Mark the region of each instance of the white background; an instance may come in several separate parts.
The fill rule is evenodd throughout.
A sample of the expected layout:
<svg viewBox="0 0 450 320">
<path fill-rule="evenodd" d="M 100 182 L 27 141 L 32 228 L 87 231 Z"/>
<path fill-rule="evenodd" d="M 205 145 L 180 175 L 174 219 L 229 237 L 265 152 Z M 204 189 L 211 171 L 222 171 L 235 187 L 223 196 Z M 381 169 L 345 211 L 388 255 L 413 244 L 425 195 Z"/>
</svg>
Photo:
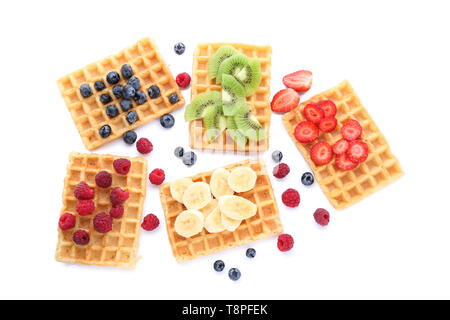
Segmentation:
<svg viewBox="0 0 450 320">
<path fill-rule="evenodd" d="M 448 1 L 184 1 L 109 1 L 10 1 L 0 9 L 1 51 L 0 102 L 1 106 L 0 263 L 0 298 L 101 298 L 190 299 L 213 298 L 223 299 L 296 298 L 450 298 L 449 207 L 449 131 L 450 104 L 448 99 L 450 64 Z M 282 181 L 272 180 L 285 230 L 295 238 L 295 248 L 289 253 L 278 252 L 275 237 L 250 244 L 258 251 L 255 260 L 246 259 L 244 246 L 181 264 L 176 263 L 170 250 L 157 188 L 149 185 L 144 214 L 155 213 L 163 223 L 155 232 L 141 232 L 139 253 L 142 257 L 135 270 L 69 265 L 56 262 L 54 256 L 63 182 L 69 151 L 86 151 L 56 86 L 58 78 L 134 43 L 145 36 L 153 37 L 174 75 L 191 69 L 193 51 L 198 42 L 237 42 L 272 45 L 273 50 L 271 96 L 282 88 L 282 75 L 301 69 L 311 70 L 314 75 L 313 87 L 301 100 L 348 79 L 388 140 L 406 173 L 403 178 L 343 212 L 333 209 L 317 184 L 308 189 L 300 184 L 300 175 L 310 169 L 281 125 L 281 115 L 272 115 L 270 151 L 262 155 L 269 169 L 274 166 L 271 156 L 272 150 L 281 149 L 292 173 Z M 155 149 L 148 157 L 149 169 L 164 168 L 168 181 L 245 159 L 245 155 L 215 154 L 198 151 L 198 162 L 191 168 L 186 167 L 171 153 L 178 144 L 188 148 L 188 127 L 181 109 L 174 112 L 176 123 L 174 128 L 164 131 L 157 120 L 138 129 L 138 136 L 150 138 Z M 303 200 L 298 208 L 289 211 L 281 202 L 279 195 L 290 186 L 298 189 Z M 225 260 L 227 267 L 239 267 L 243 277 L 237 282 L 230 281 L 226 273 L 218 274 L 211 267 L 218 258 Z M 96 151 L 136 157 L 138 151 L 118 140 Z M 319 206 L 331 212 L 331 224 L 324 229 L 315 224 L 311 213 Z M 185 42 L 187 51 L 179 57 L 172 50 L 177 41 Z M 189 89 L 182 92 L 189 102 Z"/>
</svg>

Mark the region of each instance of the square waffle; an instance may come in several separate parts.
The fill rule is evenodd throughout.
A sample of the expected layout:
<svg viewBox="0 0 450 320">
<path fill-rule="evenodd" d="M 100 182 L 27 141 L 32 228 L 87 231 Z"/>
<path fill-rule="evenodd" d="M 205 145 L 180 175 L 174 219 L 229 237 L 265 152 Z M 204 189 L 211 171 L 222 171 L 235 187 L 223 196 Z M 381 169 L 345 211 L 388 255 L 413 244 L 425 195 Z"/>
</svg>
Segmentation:
<svg viewBox="0 0 450 320">
<path fill-rule="evenodd" d="M 170 243 L 172 248 L 173 254 L 178 262 L 182 262 L 230 248 L 234 247 L 281 233 L 283 229 L 280 218 L 278 208 L 265 164 L 262 160 L 248 160 L 223 167 L 230 170 L 236 167 L 243 166 L 247 166 L 253 169 L 257 175 L 256 185 L 253 189 L 247 192 L 235 194 L 245 198 L 256 204 L 257 208 L 257 214 L 249 219 L 243 220 L 240 226 L 233 232 L 225 231 L 218 233 L 210 233 L 203 229 L 202 232 L 190 238 L 185 238 L 177 234 L 174 228 L 175 219 L 182 211 L 186 210 L 185 206 L 172 198 L 169 183 L 162 185 L 160 189 L 160 197 L 165 216 L 166 226 Z M 198 174 L 189 178 L 196 182 L 204 182 L 209 183 L 213 171 Z"/>
<path fill-rule="evenodd" d="M 126 175 L 118 175 L 113 167 L 113 161 L 118 158 L 127 158 L 118 156 L 91 154 L 74 153 L 70 154 L 64 185 L 63 198 L 63 207 L 61 211 L 61 215 L 67 212 L 74 214 L 77 220 L 76 225 L 73 229 L 63 231 L 58 228 L 58 240 L 55 258 L 60 262 L 129 268 L 135 268 L 142 214 L 146 191 L 147 160 L 143 158 L 128 158 L 131 162 L 130 172 Z M 113 230 L 105 234 L 99 233 L 93 229 L 93 219 L 97 213 L 103 212 L 108 213 L 111 207 L 110 194 L 113 187 L 120 187 L 129 192 L 129 198 L 124 204 L 124 216 L 120 219 L 113 219 Z M 90 187 L 95 189 L 94 201 L 96 208 L 92 214 L 85 216 L 79 216 L 76 211 L 77 200 L 74 196 L 74 189 L 80 181 L 85 181 Z M 113 179 L 111 187 L 106 189 L 97 187 L 95 181 L 96 174 L 103 169 L 111 173 Z M 73 233 L 80 228 L 88 231 L 90 238 L 89 244 L 85 246 L 77 246 L 72 239 Z"/>
<path fill-rule="evenodd" d="M 247 98 L 247 104 L 252 107 L 252 111 L 258 120 L 265 128 L 268 134 L 267 138 L 258 142 L 249 141 L 244 150 L 238 148 L 233 139 L 227 134 L 226 130 L 214 141 L 210 143 L 206 135 L 202 119 L 191 121 L 189 128 L 190 142 L 191 148 L 200 149 L 254 152 L 263 152 L 269 149 L 269 134 L 271 114 L 270 105 L 270 93 L 271 59 L 272 50 L 270 46 L 262 46 L 228 43 L 204 43 L 198 45 L 194 53 L 191 93 L 191 101 L 200 93 L 208 91 L 221 91 L 221 85 L 216 85 L 215 79 L 209 79 L 207 65 L 209 59 L 222 45 L 230 45 L 250 58 L 258 58 L 261 63 L 262 80 L 260 85 L 256 92 L 251 96 Z"/>
<path fill-rule="evenodd" d="M 321 93 L 302 103 L 295 109 L 287 113 L 282 117 L 285 128 L 314 172 L 315 176 L 323 191 L 333 206 L 337 209 L 342 209 L 352 205 L 385 186 L 402 176 L 403 172 L 397 158 L 391 153 L 388 143 L 362 104 L 348 81 L 344 81 L 335 87 Z M 327 165 L 317 167 L 310 158 L 310 150 L 313 144 L 303 144 L 297 141 L 294 135 L 294 131 L 297 124 L 305 119 L 303 115 L 303 109 L 306 104 L 318 102 L 322 100 L 331 100 L 336 104 L 338 125 L 336 129 L 330 133 L 320 133 L 319 140 L 325 141 L 332 145 L 341 138 L 340 131 L 342 124 L 351 119 L 358 120 L 363 129 L 361 139 L 366 142 L 369 148 L 369 155 L 366 161 L 362 163 L 353 170 L 343 171 L 337 168 L 334 160 Z"/>
<path fill-rule="evenodd" d="M 185 101 L 169 69 L 163 60 L 154 42 L 150 38 L 145 38 L 116 54 L 93 63 L 58 80 L 57 84 L 85 146 L 88 150 L 92 150 L 120 137 L 128 130 L 132 130 L 152 120 L 183 106 Z M 134 73 L 141 81 L 141 90 L 146 94 L 147 100 L 144 104 L 139 105 L 132 100 L 132 110 L 137 111 L 138 119 L 134 124 L 129 124 L 126 118 L 127 112 L 121 112 L 120 101 L 112 93 L 112 85 L 106 82 L 106 74 L 114 70 L 121 75 L 121 79 L 118 85 L 125 85 L 128 81 L 122 77 L 120 69 L 123 64 L 129 64 L 132 68 Z M 159 98 L 151 99 L 146 92 L 151 85 L 157 85 L 162 93 Z M 88 99 L 81 96 L 79 88 L 84 82 L 91 87 L 93 93 Z M 112 104 L 116 105 L 120 112 L 117 117 L 111 118 L 106 114 L 106 106 Z M 109 137 L 103 139 L 99 133 L 99 129 L 104 125 L 110 125 L 111 133 Z M 100 94 L 108 93 L 113 100 L 105 106 L 100 100 Z M 94 82 L 101 79 L 107 87 L 99 92 L 94 89 Z M 169 96 L 176 92 L 180 100 L 174 104 L 169 103 Z"/>
</svg>

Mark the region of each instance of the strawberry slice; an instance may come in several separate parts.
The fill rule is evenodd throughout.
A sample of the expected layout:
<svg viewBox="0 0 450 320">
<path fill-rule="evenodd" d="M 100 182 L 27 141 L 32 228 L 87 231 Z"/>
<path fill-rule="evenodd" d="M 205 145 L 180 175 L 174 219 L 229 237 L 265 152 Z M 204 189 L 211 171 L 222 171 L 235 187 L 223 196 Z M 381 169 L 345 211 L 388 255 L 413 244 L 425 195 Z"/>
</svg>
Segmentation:
<svg viewBox="0 0 450 320">
<path fill-rule="evenodd" d="M 311 122 L 318 125 L 323 118 L 324 114 L 323 110 L 319 108 L 316 104 L 311 103 L 306 105 L 303 110 L 303 113 L 306 119 Z"/>
<path fill-rule="evenodd" d="M 346 152 L 348 158 L 353 162 L 359 163 L 363 162 L 367 159 L 369 151 L 368 147 L 366 143 L 360 140 L 350 141 L 348 150 Z"/>
<path fill-rule="evenodd" d="M 348 150 L 349 146 L 349 142 L 348 141 L 344 139 L 339 139 L 333 146 L 333 152 L 337 155 L 344 153 Z"/>
<path fill-rule="evenodd" d="M 326 142 L 322 141 L 317 143 L 312 147 L 310 152 L 310 156 L 313 162 L 318 166 L 323 165 L 330 163 L 333 158 L 333 156 L 332 147 Z"/>
<path fill-rule="evenodd" d="M 362 133 L 362 128 L 358 121 L 351 119 L 345 123 L 341 129 L 341 133 L 344 139 L 348 141 L 352 141 L 358 139 L 359 139 Z"/>
<path fill-rule="evenodd" d="M 286 112 L 291 110 L 298 106 L 300 99 L 299 94 L 298 96 L 297 92 L 292 89 L 283 89 L 275 94 L 272 100 L 271 104 L 271 108 L 273 112 Z"/>
<path fill-rule="evenodd" d="M 318 138 L 319 134 L 319 130 L 316 125 L 311 122 L 307 121 L 302 121 L 304 122 L 301 122 L 296 126 L 294 134 L 297 140 L 302 143 L 307 143 L 315 141 Z"/>
<path fill-rule="evenodd" d="M 335 162 L 337 167 L 342 170 L 345 171 L 351 170 L 355 168 L 358 164 L 358 163 L 352 161 L 348 158 L 346 153 L 341 153 L 343 154 L 336 155 L 336 159 Z"/>
<path fill-rule="evenodd" d="M 286 87 L 291 88 L 299 92 L 305 92 L 309 90 L 312 84 L 312 73 L 309 71 L 305 70 L 302 70 L 289 74 L 284 77 L 283 78 L 283 82 Z"/>
<path fill-rule="evenodd" d="M 324 100 L 317 103 L 316 103 L 318 107 L 320 107 L 324 112 L 324 117 L 333 117 L 336 115 L 337 111 L 336 105 L 335 105 L 333 101 L 329 100 Z"/>
<path fill-rule="evenodd" d="M 332 131 L 336 128 L 337 124 L 337 121 L 335 117 L 326 117 L 322 119 L 319 124 L 319 129 L 324 132 L 328 133 Z"/>
</svg>

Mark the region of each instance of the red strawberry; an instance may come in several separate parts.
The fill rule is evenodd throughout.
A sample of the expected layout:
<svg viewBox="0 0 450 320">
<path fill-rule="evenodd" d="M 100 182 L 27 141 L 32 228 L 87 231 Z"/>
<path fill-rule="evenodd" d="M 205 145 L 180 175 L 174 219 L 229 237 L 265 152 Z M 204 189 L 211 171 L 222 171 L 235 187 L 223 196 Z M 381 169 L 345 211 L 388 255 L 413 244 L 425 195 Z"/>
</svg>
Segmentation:
<svg viewBox="0 0 450 320">
<path fill-rule="evenodd" d="M 323 118 L 324 114 L 323 110 L 319 108 L 316 104 L 310 104 L 306 105 L 303 110 L 303 113 L 306 119 L 311 122 L 318 125 Z"/>
<path fill-rule="evenodd" d="M 352 141 L 360 138 L 362 132 L 362 128 L 358 121 L 351 119 L 345 123 L 341 129 L 341 133 L 344 139 L 348 141 Z"/>
<path fill-rule="evenodd" d="M 348 158 L 352 161 L 358 163 L 364 162 L 367 159 L 369 150 L 367 144 L 364 142 L 360 140 L 350 141 L 348 150 L 346 152 Z"/>
<path fill-rule="evenodd" d="M 301 122 L 296 126 L 294 134 L 296 138 L 299 142 L 306 143 L 312 142 L 316 140 L 318 138 L 319 134 L 319 130 L 316 125 L 315 126 L 312 122 L 306 121 L 302 121 L 304 122 Z"/>
<path fill-rule="evenodd" d="M 322 119 L 319 124 L 319 129 L 324 132 L 328 133 L 332 131 L 336 128 L 337 124 L 337 121 L 335 117 L 326 117 Z"/>
<path fill-rule="evenodd" d="M 310 156 L 313 162 L 318 166 L 323 165 L 330 163 L 333 158 L 333 154 L 331 146 L 326 142 L 322 141 L 323 142 L 319 142 L 313 146 L 310 152 Z"/>
<path fill-rule="evenodd" d="M 337 167 L 342 170 L 345 171 L 354 169 L 358 164 L 358 163 L 352 161 L 348 158 L 346 153 L 341 153 L 343 154 L 336 155 L 336 158 L 335 162 Z"/>
<path fill-rule="evenodd" d="M 333 152 L 337 155 L 344 153 L 348 150 L 349 146 L 349 142 L 348 141 L 344 139 L 339 139 L 333 146 Z"/>
<path fill-rule="evenodd" d="M 335 105 L 333 101 L 329 100 L 325 100 L 318 102 L 317 105 L 319 107 L 324 111 L 324 116 L 327 117 L 333 117 L 336 115 L 337 111 L 336 105 Z"/>
<path fill-rule="evenodd" d="M 312 73 L 309 71 L 305 70 L 301 70 L 287 75 L 283 78 L 283 82 L 286 87 L 291 88 L 297 91 L 301 92 L 305 92 L 309 90 L 312 84 Z"/>
<path fill-rule="evenodd" d="M 284 89 L 276 93 L 272 100 L 271 104 L 271 108 L 273 112 L 286 112 L 291 110 L 298 106 L 300 99 L 300 98 L 296 91 L 295 91 L 291 89 Z"/>
</svg>

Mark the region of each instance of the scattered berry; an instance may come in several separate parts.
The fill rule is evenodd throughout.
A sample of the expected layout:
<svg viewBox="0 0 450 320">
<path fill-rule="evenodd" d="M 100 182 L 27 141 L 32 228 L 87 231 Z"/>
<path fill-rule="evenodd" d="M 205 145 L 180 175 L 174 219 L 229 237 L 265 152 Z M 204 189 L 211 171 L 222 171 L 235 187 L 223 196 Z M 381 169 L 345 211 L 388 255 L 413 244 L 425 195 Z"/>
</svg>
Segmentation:
<svg viewBox="0 0 450 320">
<path fill-rule="evenodd" d="M 147 100 L 147 98 L 144 92 L 140 91 L 137 91 L 134 97 L 132 98 L 139 104 L 137 105 L 141 105 L 144 104 Z"/>
<path fill-rule="evenodd" d="M 137 137 L 137 135 L 134 131 L 130 130 L 130 131 L 125 132 L 123 136 L 123 140 L 126 141 L 124 142 L 131 145 L 132 144 L 136 141 Z"/>
<path fill-rule="evenodd" d="M 275 94 L 272 100 L 271 104 L 271 108 L 273 112 L 286 112 L 291 110 L 298 106 L 300 99 L 299 94 L 298 96 L 297 92 L 292 89 L 283 89 Z"/>
<path fill-rule="evenodd" d="M 286 87 L 291 88 L 299 92 L 305 92 L 309 90 L 312 84 L 312 73 L 309 71 L 305 70 L 301 70 L 287 75 L 283 77 L 283 83 Z"/>
<path fill-rule="evenodd" d="M 103 81 L 99 80 L 94 83 L 94 87 L 96 90 L 97 91 L 101 91 L 105 89 L 105 85 Z"/>
<path fill-rule="evenodd" d="M 94 198 L 94 193 L 95 195 L 94 189 L 91 189 L 87 183 L 83 181 L 82 181 L 75 187 L 74 192 L 74 196 L 79 200 L 89 200 Z"/>
<path fill-rule="evenodd" d="M 177 93 L 173 93 L 171 96 L 170 94 L 169 101 L 172 105 L 173 104 L 177 103 L 179 101 L 179 97 L 178 97 Z"/>
<path fill-rule="evenodd" d="M 315 104 L 311 103 L 305 106 L 303 110 L 303 113 L 306 119 L 311 122 L 317 125 L 319 124 L 324 117 L 324 111 Z"/>
<path fill-rule="evenodd" d="M 327 133 L 331 132 L 332 131 L 336 128 L 337 124 L 337 121 L 335 117 L 325 117 L 320 121 L 319 125 L 319 129 L 324 132 Z"/>
<path fill-rule="evenodd" d="M 256 255 L 256 250 L 252 248 L 249 248 L 248 250 L 247 248 L 246 255 L 249 258 L 254 258 Z"/>
<path fill-rule="evenodd" d="M 147 231 L 151 231 L 155 229 L 159 226 L 160 222 L 157 216 L 153 214 L 149 214 L 145 216 L 141 225 L 142 228 Z"/>
<path fill-rule="evenodd" d="M 366 143 L 360 140 L 350 141 L 348 150 L 346 151 L 347 155 L 348 158 L 353 162 L 359 163 L 363 162 L 367 159 L 369 151 L 368 147 Z"/>
<path fill-rule="evenodd" d="M 158 168 L 156 169 L 155 169 L 150 173 L 149 178 L 150 182 L 155 185 L 160 185 L 165 179 L 165 174 L 163 170 Z"/>
<path fill-rule="evenodd" d="M 123 86 L 119 85 L 115 85 L 112 90 L 112 94 L 113 93 L 115 97 L 119 98 L 119 99 L 123 97 Z"/>
<path fill-rule="evenodd" d="M 345 171 L 351 170 L 355 168 L 358 164 L 357 162 L 354 162 L 349 159 L 347 155 L 347 153 L 344 153 L 336 155 L 336 159 L 335 162 L 337 167 L 342 170 Z"/>
<path fill-rule="evenodd" d="M 333 158 L 333 152 L 331 147 L 327 142 L 321 141 L 323 142 L 319 142 L 312 147 L 310 153 L 311 160 L 318 166 L 324 165 L 330 163 Z"/>
<path fill-rule="evenodd" d="M 74 227 L 76 223 L 76 216 L 70 213 L 65 213 L 59 217 L 59 228 L 62 230 L 66 230 L 70 229 Z"/>
<path fill-rule="evenodd" d="M 174 117 L 170 114 L 165 114 L 160 118 L 160 122 L 163 127 L 166 128 L 170 128 L 174 126 L 175 121 Z"/>
<path fill-rule="evenodd" d="M 183 43 L 179 42 L 174 45 L 174 50 L 176 54 L 180 55 L 184 53 L 185 51 L 185 45 Z"/>
<path fill-rule="evenodd" d="M 111 127 L 108 125 L 103 125 L 99 130 L 99 134 L 102 138 L 106 138 L 110 136 L 111 132 Z"/>
<path fill-rule="evenodd" d="M 293 207 L 297 207 L 300 203 L 300 197 L 299 192 L 294 189 L 290 188 L 283 192 L 282 197 L 282 202 L 287 206 L 293 208 Z"/>
<path fill-rule="evenodd" d="M 80 92 L 83 97 L 86 98 L 90 97 L 92 94 L 92 90 L 89 86 L 88 84 L 82 84 L 80 87 Z"/>
<path fill-rule="evenodd" d="M 319 136 L 319 130 L 317 126 L 311 122 L 307 121 L 301 121 L 296 127 L 294 133 L 295 138 L 300 142 L 303 143 L 307 143 L 315 141 Z"/>
<path fill-rule="evenodd" d="M 118 174 L 124 175 L 128 174 L 129 170 L 130 170 L 131 164 L 130 160 L 122 158 L 121 158 L 113 161 L 113 166 L 115 170 Z"/>
<path fill-rule="evenodd" d="M 136 112 L 137 111 L 131 111 L 129 112 L 128 112 L 126 116 L 126 120 L 127 120 L 129 124 L 133 124 L 138 120 L 138 116 Z"/>
<path fill-rule="evenodd" d="M 122 94 L 124 99 L 128 99 L 128 100 L 134 97 L 136 93 L 136 89 L 132 86 L 129 84 L 128 84 L 123 87 Z"/>
<path fill-rule="evenodd" d="M 178 74 L 176 78 L 176 82 L 179 87 L 183 89 L 189 87 L 191 80 L 191 78 L 189 74 L 185 72 Z"/>
<path fill-rule="evenodd" d="M 358 121 L 351 119 L 344 124 L 341 129 L 341 133 L 344 139 L 348 141 L 352 141 L 360 138 L 362 132 L 362 128 Z"/>
<path fill-rule="evenodd" d="M 292 249 L 294 244 L 294 240 L 292 236 L 288 234 L 281 234 L 278 238 L 277 246 L 280 251 L 284 252 L 288 251 Z"/>
<path fill-rule="evenodd" d="M 126 64 L 121 67 L 121 71 L 122 75 L 125 79 L 129 79 L 133 75 L 133 71 L 130 65 Z"/>
<path fill-rule="evenodd" d="M 120 80 L 120 76 L 117 72 L 113 71 L 114 72 L 110 72 L 107 74 L 106 81 L 110 84 L 117 84 Z"/>
<path fill-rule="evenodd" d="M 93 225 L 95 230 L 100 233 L 106 233 L 112 230 L 112 217 L 109 215 L 103 212 L 101 212 L 96 215 L 93 220 Z"/>
<path fill-rule="evenodd" d="M 158 86 L 154 85 L 153 85 L 149 87 L 148 92 L 149 97 L 153 99 L 158 98 L 160 95 L 160 90 Z"/>
<path fill-rule="evenodd" d="M 80 229 L 76 231 L 75 231 L 72 238 L 73 238 L 74 243 L 78 245 L 86 245 L 89 243 L 90 239 L 90 237 L 87 231 Z"/>
<path fill-rule="evenodd" d="M 239 269 L 235 268 L 232 268 L 230 269 L 228 274 L 230 279 L 234 281 L 240 280 L 238 279 L 241 277 L 241 273 Z"/>
<path fill-rule="evenodd" d="M 108 94 L 101 94 L 100 97 L 100 101 L 105 105 L 111 102 L 112 100 L 111 96 Z"/>
<path fill-rule="evenodd" d="M 309 172 L 306 172 L 302 175 L 301 180 L 302 184 L 306 186 L 309 186 L 313 184 L 314 182 L 314 178 L 313 174 Z"/>
<path fill-rule="evenodd" d="M 290 170 L 289 166 L 288 165 L 284 163 L 280 163 L 273 168 L 273 175 L 277 178 L 283 178 L 289 174 Z"/>
<path fill-rule="evenodd" d="M 349 144 L 349 142 L 348 141 L 344 139 L 339 139 L 333 146 L 333 152 L 337 155 L 344 153 L 348 150 Z"/>
<path fill-rule="evenodd" d="M 85 216 L 91 214 L 95 209 L 95 203 L 91 200 L 82 200 L 78 202 L 76 208 L 77 213 L 81 216 Z"/>
<path fill-rule="evenodd" d="M 135 76 L 132 76 L 128 81 L 128 85 L 130 85 L 137 91 L 139 90 L 140 86 L 140 79 Z"/>
<path fill-rule="evenodd" d="M 197 160 L 197 157 L 195 153 L 191 151 L 184 153 L 182 159 L 183 163 L 188 166 L 191 166 L 195 164 Z"/>
<path fill-rule="evenodd" d="M 129 193 L 128 191 L 124 191 L 119 187 L 115 187 L 111 192 L 110 196 L 110 200 L 113 205 L 116 205 L 121 204 L 126 201 L 129 197 Z"/>
<path fill-rule="evenodd" d="M 124 213 L 124 207 L 122 205 L 118 204 L 117 205 L 113 205 L 111 209 L 110 210 L 109 214 L 112 218 L 117 219 L 123 218 L 122 217 Z"/>
<path fill-rule="evenodd" d="M 336 106 L 333 101 L 329 100 L 325 100 L 318 102 L 316 105 L 323 110 L 324 113 L 324 117 L 335 117 L 337 110 Z"/>
<path fill-rule="evenodd" d="M 176 147 L 174 151 L 174 155 L 178 158 L 179 158 L 183 157 L 184 151 L 183 147 Z"/>
<path fill-rule="evenodd" d="M 106 108 L 106 114 L 111 118 L 112 118 L 116 117 L 119 113 L 119 112 L 118 108 L 114 105 L 108 105 Z"/>
<path fill-rule="evenodd" d="M 282 160 L 283 156 L 282 152 L 277 150 L 272 153 L 272 159 L 276 162 L 280 162 Z"/>
<path fill-rule="evenodd" d="M 108 188 L 111 186 L 112 182 L 112 176 L 109 172 L 105 171 L 100 171 L 100 172 L 96 174 L 95 179 L 96 185 L 102 188 Z"/>
<path fill-rule="evenodd" d="M 146 138 L 141 138 L 137 141 L 136 145 L 138 152 L 142 154 L 146 154 L 150 153 L 153 149 L 153 146 L 151 142 Z"/>
<path fill-rule="evenodd" d="M 328 225 L 330 218 L 329 212 L 321 207 L 314 212 L 314 218 L 317 223 L 322 226 L 324 226 Z"/>
<path fill-rule="evenodd" d="M 218 260 L 214 262 L 214 270 L 218 272 L 222 272 L 223 271 L 225 267 L 225 263 L 221 260 Z"/>
</svg>

